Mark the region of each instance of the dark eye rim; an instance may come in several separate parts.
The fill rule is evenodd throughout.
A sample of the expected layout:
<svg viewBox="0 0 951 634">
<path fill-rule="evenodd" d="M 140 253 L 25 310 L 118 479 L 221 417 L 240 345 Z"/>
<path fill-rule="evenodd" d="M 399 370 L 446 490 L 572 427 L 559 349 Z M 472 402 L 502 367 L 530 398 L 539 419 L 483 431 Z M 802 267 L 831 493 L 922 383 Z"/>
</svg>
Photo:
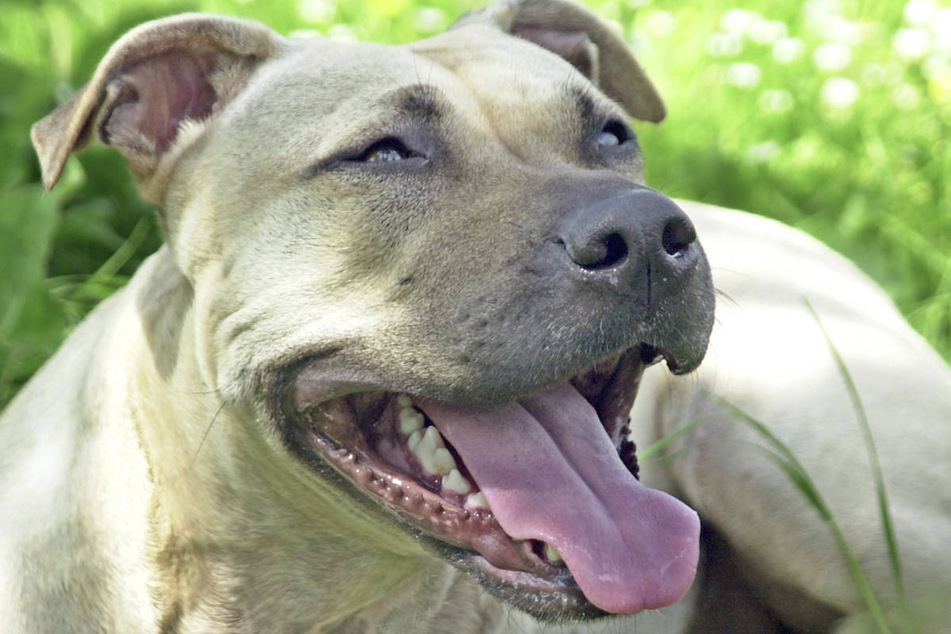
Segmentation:
<svg viewBox="0 0 951 634">
<path fill-rule="evenodd" d="M 378 173 L 404 173 L 431 166 L 431 160 L 435 151 L 426 137 L 415 139 L 416 135 L 411 135 L 411 140 L 407 143 L 405 135 L 388 134 L 375 137 L 371 142 L 355 143 L 351 146 L 312 164 L 301 171 L 301 178 L 308 180 L 340 170 L 362 169 Z M 395 149 L 401 160 L 379 161 L 369 159 L 374 153 L 387 148 Z"/>
<path fill-rule="evenodd" d="M 612 119 L 605 122 L 598 131 L 596 137 L 599 146 L 603 148 L 619 147 L 634 140 L 635 138 L 633 131 L 628 124 L 618 119 Z M 609 145 L 602 145 L 598 139 L 605 133 L 613 135 L 617 139 L 618 143 Z"/>
<path fill-rule="evenodd" d="M 426 155 L 412 148 L 408 144 L 398 137 L 393 136 L 389 136 L 373 142 L 366 147 L 361 153 L 347 160 L 350 162 L 367 163 L 382 163 L 380 164 L 400 162 L 412 159 L 427 159 Z M 393 150 L 399 155 L 399 161 L 375 161 L 372 156 L 384 150 Z"/>
</svg>

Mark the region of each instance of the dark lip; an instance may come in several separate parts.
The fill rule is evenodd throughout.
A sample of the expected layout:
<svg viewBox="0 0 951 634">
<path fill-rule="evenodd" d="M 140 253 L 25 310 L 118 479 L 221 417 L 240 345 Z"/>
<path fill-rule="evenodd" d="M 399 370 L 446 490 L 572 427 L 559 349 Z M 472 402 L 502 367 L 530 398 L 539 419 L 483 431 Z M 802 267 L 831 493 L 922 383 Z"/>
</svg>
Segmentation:
<svg viewBox="0 0 951 634">
<path fill-rule="evenodd" d="M 327 384 L 323 397 L 303 403 L 295 393 L 295 381 L 307 364 L 300 362 L 285 370 L 276 390 L 275 416 L 285 446 L 321 477 L 334 482 L 374 512 L 386 515 L 442 557 L 484 585 L 492 594 L 542 619 L 591 618 L 607 615 L 586 599 L 566 567 L 543 560 L 537 552 L 537 545 L 508 537 L 490 512 L 466 509 L 450 503 L 438 493 L 426 489 L 370 451 L 334 440 L 311 424 L 303 410 L 355 395 L 382 392 L 394 399 L 396 393 L 379 386 L 346 382 Z M 633 451 L 633 443 L 618 440 L 626 433 L 627 413 L 634 401 L 642 370 L 666 356 L 650 345 L 642 344 L 593 364 L 591 369 L 612 362 L 613 369 L 597 405 L 601 417 L 604 410 L 625 413 L 601 420 L 620 451 Z M 491 560 L 478 548 L 483 541 L 491 542 L 495 551 Z M 587 371 L 565 380 L 575 380 L 585 375 Z M 636 476 L 636 462 L 631 470 Z"/>
</svg>

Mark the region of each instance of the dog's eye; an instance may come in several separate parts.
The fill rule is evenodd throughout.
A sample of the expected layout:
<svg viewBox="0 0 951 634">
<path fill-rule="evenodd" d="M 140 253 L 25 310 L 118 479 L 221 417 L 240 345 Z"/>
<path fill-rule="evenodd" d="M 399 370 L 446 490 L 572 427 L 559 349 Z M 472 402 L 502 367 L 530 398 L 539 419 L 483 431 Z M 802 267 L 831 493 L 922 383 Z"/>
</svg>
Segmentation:
<svg viewBox="0 0 951 634">
<path fill-rule="evenodd" d="M 376 142 L 369 146 L 356 160 L 361 162 L 374 163 L 388 163 L 422 156 L 421 154 L 410 149 L 401 141 L 395 138 L 387 138 Z"/>
<path fill-rule="evenodd" d="M 600 147 L 612 147 L 621 145 L 631 139 L 632 136 L 627 126 L 623 123 L 616 120 L 612 120 L 605 124 L 597 138 L 597 142 Z"/>
</svg>

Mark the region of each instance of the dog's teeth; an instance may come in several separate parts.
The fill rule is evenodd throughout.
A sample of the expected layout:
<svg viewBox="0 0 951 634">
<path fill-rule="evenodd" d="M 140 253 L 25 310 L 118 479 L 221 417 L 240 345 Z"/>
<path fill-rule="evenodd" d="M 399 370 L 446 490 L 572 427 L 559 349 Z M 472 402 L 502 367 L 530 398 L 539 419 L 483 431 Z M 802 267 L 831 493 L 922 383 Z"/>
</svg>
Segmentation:
<svg viewBox="0 0 951 634">
<path fill-rule="evenodd" d="M 466 505 L 476 508 L 481 508 L 488 509 L 490 508 L 487 500 L 482 491 L 477 491 L 479 492 L 468 494 Z"/>
<path fill-rule="evenodd" d="M 407 440 L 407 444 L 411 451 L 416 452 L 417 448 L 423 437 L 423 432 L 421 429 L 412 432 L 409 436 Z"/>
<path fill-rule="evenodd" d="M 401 394 L 397 396 L 397 404 L 404 408 L 409 408 L 413 405 L 412 399 L 409 395 L 405 394 Z"/>
<path fill-rule="evenodd" d="M 437 447 L 445 447 L 438 430 L 431 426 L 422 431 L 422 436 L 415 449 L 416 453 L 421 457 L 431 458 Z"/>
<path fill-rule="evenodd" d="M 448 449 L 444 448 L 436 448 L 433 454 L 432 465 L 432 472 L 441 475 L 447 475 L 457 468 L 457 464 Z"/>
<path fill-rule="evenodd" d="M 442 484 L 443 488 L 463 495 L 467 494 L 471 491 L 472 487 L 471 483 L 463 476 L 457 468 L 453 468 L 442 480 Z"/>
<path fill-rule="evenodd" d="M 414 445 L 409 446 L 422 465 L 429 473 L 443 475 L 448 474 L 456 465 L 454 460 L 445 446 L 441 436 L 435 427 L 429 426 L 422 433 L 422 438 Z M 412 434 L 409 442 L 413 439 Z"/>
<path fill-rule="evenodd" d="M 563 561 L 561 557 L 557 551 L 549 544 L 545 543 L 544 553 L 546 558 L 549 562 L 556 563 Z"/>
<path fill-rule="evenodd" d="M 398 417 L 399 426 L 401 433 L 408 435 L 415 431 L 423 428 L 424 424 L 424 418 L 422 414 L 414 409 L 410 408 L 405 408 L 400 410 Z"/>
</svg>

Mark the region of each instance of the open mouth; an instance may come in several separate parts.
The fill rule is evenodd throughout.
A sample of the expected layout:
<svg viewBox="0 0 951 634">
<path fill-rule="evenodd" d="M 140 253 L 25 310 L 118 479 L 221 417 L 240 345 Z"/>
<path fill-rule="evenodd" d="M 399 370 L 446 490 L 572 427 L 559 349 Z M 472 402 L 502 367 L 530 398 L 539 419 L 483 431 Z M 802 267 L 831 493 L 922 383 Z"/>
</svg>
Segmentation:
<svg viewBox="0 0 951 634">
<path fill-rule="evenodd" d="M 659 357 L 653 347 L 641 346 L 600 362 L 564 383 L 514 402 L 486 405 L 461 405 L 436 401 L 417 395 L 384 391 L 358 392 L 307 403 L 295 398 L 292 417 L 298 449 L 315 455 L 346 476 L 389 511 L 427 537 L 455 563 L 483 581 L 490 590 L 532 612 L 563 617 L 615 613 L 634 613 L 675 603 L 687 590 L 696 571 L 699 524 L 695 513 L 674 498 L 642 486 L 637 480 L 638 467 L 634 444 L 628 438 L 628 417 L 644 367 Z"/>
</svg>

